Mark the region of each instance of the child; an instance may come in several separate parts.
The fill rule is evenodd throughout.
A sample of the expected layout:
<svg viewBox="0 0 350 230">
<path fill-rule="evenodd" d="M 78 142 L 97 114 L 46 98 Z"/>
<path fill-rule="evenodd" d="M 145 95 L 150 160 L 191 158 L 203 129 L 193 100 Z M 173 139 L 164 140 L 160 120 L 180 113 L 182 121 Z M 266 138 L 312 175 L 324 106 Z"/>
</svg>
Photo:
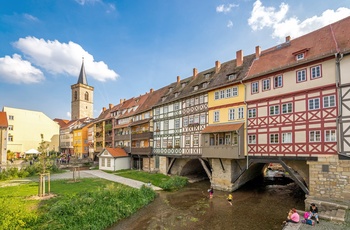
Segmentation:
<svg viewBox="0 0 350 230">
<path fill-rule="evenodd" d="M 229 194 L 227 198 L 229 204 L 232 206 L 232 194 Z"/>
</svg>

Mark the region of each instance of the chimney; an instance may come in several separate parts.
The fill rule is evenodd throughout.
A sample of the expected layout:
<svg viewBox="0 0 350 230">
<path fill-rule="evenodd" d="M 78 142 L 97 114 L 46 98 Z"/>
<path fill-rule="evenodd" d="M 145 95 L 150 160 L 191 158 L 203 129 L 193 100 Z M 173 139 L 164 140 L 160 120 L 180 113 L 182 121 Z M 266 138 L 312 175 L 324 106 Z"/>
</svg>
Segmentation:
<svg viewBox="0 0 350 230">
<path fill-rule="evenodd" d="M 153 93 L 154 91 L 152 87 L 150 90 L 150 93 Z"/>
<path fill-rule="evenodd" d="M 215 72 L 217 73 L 221 67 L 221 63 L 218 61 L 216 61 L 215 64 Z"/>
<path fill-rule="evenodd" d="M 240 50 L 236 52 L 236 66 L 238 67 L 242 65 L 243 63 L 243 52 L 244 51 Z"/>
<path fill-rule="evenodd" d="M 193 77 L 195 78 L 197 76 L 198 72 L 199 71 L 195 68 L 193 68 Z"/>
<path fill-rule="evenodd" d="M 110 110 L 113 106 L 113 104 L 109 104 L 109 108 Z"/>
<path fill-rule="evenodd" d="M 106 109 L 106 108 L 104 106 L 102 109 L 104 113 Z"/>
<path fill-rule="evenodd" d="M 286 37 L 286 42 L 289 42 L 291 39 L 291 37 L 289 36 Z"/>
<path fill-rule="evenodd" d="M 179 75 L 178 77 L 177 75 L 177 83 L 180 83 L 180 79 L 181 80 Z"/>
<path fill-rule="evenodd" d="M 123 99 L 120 99 L 120 104 L 124 103 L 123 102 Z"/>
<path fill-rule="evenodd" d="M 256 46 L 255 49 L 256 59 L 260 59 L 259 58 L 261 54 L 261 47 L 260 46 Z"/>
</svg>

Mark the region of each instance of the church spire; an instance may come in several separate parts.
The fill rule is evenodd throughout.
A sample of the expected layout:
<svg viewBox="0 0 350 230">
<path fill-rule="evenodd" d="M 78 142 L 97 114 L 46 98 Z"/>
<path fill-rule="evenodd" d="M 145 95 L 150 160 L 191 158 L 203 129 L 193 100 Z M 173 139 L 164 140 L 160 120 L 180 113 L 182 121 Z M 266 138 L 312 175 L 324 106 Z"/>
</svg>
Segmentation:
<svg viewBox="0 0 350 230">
<path fill-rule="evenodd" d="M 84 57 L 82 57 L 82 64 L 78 80 L 77 84 L 81 84 L 88 85 L 86 76 L 85 72 L 84 63 Z"/>
</svg>

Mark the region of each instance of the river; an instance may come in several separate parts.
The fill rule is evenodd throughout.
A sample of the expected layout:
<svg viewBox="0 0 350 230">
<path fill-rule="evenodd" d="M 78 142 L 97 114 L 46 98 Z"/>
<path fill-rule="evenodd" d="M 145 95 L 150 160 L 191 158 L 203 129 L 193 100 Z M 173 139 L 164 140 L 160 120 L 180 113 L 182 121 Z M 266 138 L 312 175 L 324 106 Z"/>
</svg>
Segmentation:
<svg viewBox="0 0 350 230">
<path fill-rule="evenodd" d="M 304 209 L 304 203 L 305 195 L 299 187 L 292 181 L 288 178 L 280 178 L 272 182 L 262 178 L 258 178 L 232 193 L 233 197 L 232 207 L 226 200 L 228 193 L 226 192 L 214 190 L 214 197 L 210 199 L 207 191 L 210 186 L 209 181 L 198 182 L 189 185 L 179 191 L 173 192 L 160 192 L 157 198 L 150 204 L 128 218 L 121 221 L 109 228 L 109 230 L 134 230 L 132 229 L 159 230 L 201 229 L 220 230 L 224 229 L 251 230 L 271 230 L 276 229 L 280 230 L 282 222 L 286 217 L 289 210 L 293 207 L 300 209 Z"/>
</svg>

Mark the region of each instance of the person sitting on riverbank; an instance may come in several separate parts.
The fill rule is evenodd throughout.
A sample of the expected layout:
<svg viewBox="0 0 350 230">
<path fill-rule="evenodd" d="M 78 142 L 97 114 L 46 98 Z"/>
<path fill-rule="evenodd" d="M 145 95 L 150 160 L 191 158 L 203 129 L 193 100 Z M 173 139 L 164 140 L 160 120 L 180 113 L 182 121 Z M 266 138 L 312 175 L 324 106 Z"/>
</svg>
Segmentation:
<svg viewBox="0 0 350 230">
<path fill-rule="evenodd" d="M 299 223 L 300 219 L 300 217 L 295 208 L 292 208 L 289 212 L 287 218 L 287 220 L 282 223 L 285 224 L 288 222 L 295 223 Z"/>
<path fill-rule="evenodd" d="M 308 219 L 312 219 L 310 218 L 315 217 L 317 223 L 319 223 L 318 213 L 318 209 L 314 203 L 313 202 L 310 206 L 310 211 Z"/>
<path fill-rule="evenodd" d="M 227 198 L 229 204 L 232 206 L 232 194 L 230 193 Z"/>
<path fill-rule="evenodd" d="M 212 199 L 213 197 L 213 191 L 214 193 L 213 188 L 212 186 L 209 190 L 208 188 L 209 196 L 209 198 Z"/>
</svg>

